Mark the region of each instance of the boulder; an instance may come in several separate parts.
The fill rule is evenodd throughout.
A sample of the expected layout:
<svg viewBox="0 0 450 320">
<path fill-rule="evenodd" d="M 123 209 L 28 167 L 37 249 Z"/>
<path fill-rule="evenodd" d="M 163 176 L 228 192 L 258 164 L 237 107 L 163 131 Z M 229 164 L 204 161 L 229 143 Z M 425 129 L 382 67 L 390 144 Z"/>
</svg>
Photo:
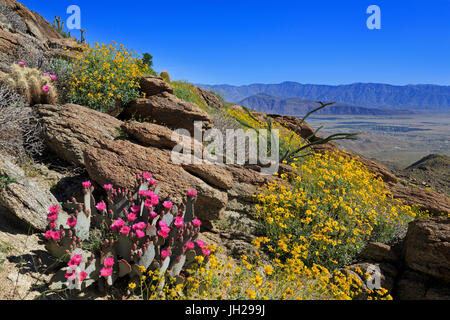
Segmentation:
<svg viewBox="0 0 450 320">
<path fill-rule="evenodd" d="M 400 260 L 398 256 L 394 251 L 391 246 L 381 243 L 377 242 L 373 242 L 368 244 L 360 254 L 359 257 L 360 259 L 378 262 L 386 262 L 391 263 L 395 265 L 399 264 Z"/>
<path fill-rule="evenodd" d="M 85 161 L 87 170 L 91 179 L 101 185 L 110 183 L 116 186 L 134 188 L 136 183 L 135 178 L 136 174 L 145 171 L 150 172 L 154 178 L 161 183 L 161 189 L 160 194 L 163 198 L 170 194 L 175 202 L 178 203 L 185 199 L 188 190 L 195 189 L 198 193 L 196 207 L 196 213 L 198 217 L 204 220 L 214 220 L 218 219 L 224 210 L 227 203 L 227 193 L 214 188 L 199 178 L 189 173 L 180 166 L 171 163 L 171 150 L 163 150 L 151 147 L 145 147 L 138 145 L 126 140 L 118 140 L 114 141 L 104 140 L 100 144 L 89 147 L 85 150 Z"/>
<path fill-rule="evenodd" d="M 394 299 L 403 300 L 450 300 L 450 287 L 448 284 L 437 281 L 434 279 L 421 273 L 410 270 L 406 270 L 399 278 L 396 285 L 394 293 Z"/>
<path fill-rule="evenodd" d="M 5 207 L 6 211 L 13 215 L 34 229 L 40 231 L 44 231 L 47 225 L 47 216 L 48 208 L 58 204 L 57 199 L 48 190 L 48 186 L 45 185 L 37 178 L 28 177 L 23 170 L 8 157 L 0 154 L 0 178 L 5 179 L 0 182 L 0 207 Z M 8 182 L 4 181 L 8 178 Z"/>
<path fill-rule="evenodd" d="M 199 108 L 196 104 L 182 100 L 167 92 L 163 92 L 144 99 L 143 97 L 132 102 L 126 107 L 124 115 L 129 118 L 133 118 L 155 123 L 166 126 L 174 130 L 179 129 L 185 129 L 189 131 L 192 136 L 194 133 L 194 121 L 199 121 L 203 122 L 203 129 L 208 129 L 212 128 L 212 118 L 206 112 Z"/>
<path fill-rule="evenodd" d="M 398 184 L 389 188 L 394 197 L 403 201 L 407 204 L 413 206 L 419 206 L 423 210 L 427 210 L 434 215 L 446 215 L 450 214 L 450 198 L 443 194 L 439 193 L 429 190 L 422 189 L 417 187 L 409 187 Z"/>
<path fill-rule="evenodd" d="M 192 163 L 190 164 L 183 164 L 182 166 L 185 170 L 194 175 L 199 177 L 210 184 L 221 189 L 228 190 L 233 187 L 233 178 L 231 174 L 223 167 L 211 163 L 207 163 L 197 164 Z"/>
<path fill-rule="evenodd" d="M 162 77 L 158 76 L 151 75 L 148 75 L 141 77 L 139 81 L 140 87 L 141 92 L 145 93 L 146 97 L 147 97 L 164 92 L 169 92 L 167 93 L 174 94 L 174 90 L 172 86 L 167 83 Z"/>
<path fill-rule="evenodd" d="M 405 264 L 411 269 L 425 274 L 450 284 L 450 218 L 432 218 L 413 221 L 409 225 L 408 232 L 405 241 Z"/>
<path fill-rule="evenodd" d="M 37 113 L 44 128 L 44 136 L 47 147 L 61 158 L 77 165 L 84 165 L 83 151 L 88 146 L 96 144 L 99 141 L 106 139 L 113 140 L 119 133 L 119 129 L 122 122 L 113 117 L 82 106 L 70 104 L 64 105 L 38 105 L 34 106 Z"/>
<path fill-rule="evenodd" d="M 199 94 L 202 98 L 207 104 L 208 106 L 218 108 L 220 109 L 223 108 L 223 104 L 221 100 L 214 94 L 210 92 L 199 87 L 196 87 L 197 90 Z"/>
</svg>

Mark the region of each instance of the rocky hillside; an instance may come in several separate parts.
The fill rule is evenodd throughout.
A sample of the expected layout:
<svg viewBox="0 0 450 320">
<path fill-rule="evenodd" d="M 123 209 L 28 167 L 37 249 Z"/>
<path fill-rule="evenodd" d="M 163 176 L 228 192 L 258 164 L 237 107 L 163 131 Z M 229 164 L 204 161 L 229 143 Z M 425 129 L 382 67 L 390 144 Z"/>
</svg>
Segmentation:
<svg viewBox="0 0 450 320">
<path fill-rule="evenodd" d="M 0 141 L 18 138 L 13 149 L 0 148 L 0 282 L 7 284 L 0 292 L 0 299 L 50 298 L 45 293 L 52 291 L 51 298 L 66 298 L 53 289 L 51 279 L 61 275 L 64 281 L 72 276 L 70 266 L 78 256 L 73 249 L 99 248 L 100 256 L 89 252 L 86 263 L 99 269 L 81 278 L 92 285 L 94 276 L 99 282 L 85 298 L 105 298 L 105 286 L 111 286 L 109 299 L 129 296 L 141 277 L 137 260 L 148 267 L 176 274 L 176 280 L 183 284 L 190 274 L 182 268 L 190 252 L 200 264 L 219 246 L 223 251 L 218 258 L 233 257 L 232 264 L 258 269 L 248 264 L 261 256 L 266 278 L 273 273 L 285 276 L 270 259 L 268 252 L 255 253 L 255 248 L 266 241 L 258 208 L 262 190 L 268 192 L 268 197 L 277 196 L 277 184 L 281 190 L 293 187 L 295 182 L 305 181 L 310 189 L 299 192 L 295 196 L 310 197 L 297 202 L 297 206 L 313 217 L 318 206 L 334 206 L 344 220 L 371 206 L 366 219 L 360 225 L 369 235 L 373 227 L 366 222 L 375 215 L 383 225 L 390 225 L 385 215 L 397 222 L 398 214 L 415 214 L 407 204 L 429 211 L 435 217 L 416 220 L 395 230 L 383 230 L 390 234 L 388 243 L 371 243 L 372 237 L 354 239 L 354 246 L 347 244 L 353 236 L 364 232 L 354 229 L 343 247 L 349 253 L 348 265 L 333 269 L 333 277 L 358 280 L 367 294 L 363 275 L 357 272 L 372 264 L 380 267 L 384 298 L 387 293 L 398 299 L 448 299 L 450 278 L 449 242 L 450 238 L 450 199 L 443 194 L 399 183 L 398 177 L 378 163 L 340 150 L 332 143 L 322 143 L 324 138 L 313 136 L 314 128 L 294 117 L 255 112 L 249 117 L 241 107 L 225 103 L 212 93 L 192 85 L 170 80 L 167 72 L 156 75 L 148 69 L 140 75 L 141 61 L 129 59 L 130 70 L 119 70 L 132 73 L 123 92 L 138 84 L 138 94 L 125 103 L 121 103 L 122 94 L 114 93 L 117 102 L 109 112 L 74 103 L 62 103 L 61 95 L 55 103 L 29 102 L 0 104 L 2 110 L 12 111 L 28 110 L 32 116 L 18 119 L 18 124 L 36 124 L 44 153 L 29 155 L 29 134 L 18 127 L 5 133 L 0 129 Z M 262 175 L 262 164 L 222 165 L 211 162 L 174 164 L 170 152 L 183 138 L 175 129 L 183 129 L 192 134 L 195 121 L 202 121 L 204 130 L 215 128 L 221 130 L 238 127 L 244 120 L 258 124 L 270 122 L 296 137 L 295 144 L 313 143 L 312 150 L 324 169 L 283 164 L 275 175 Z M 43 54 L 43 61 L 62 58 L 73 64 L 84 59 L 73 58 L 82 51 L 87 60 L 92 49 L 84 48 L 73 39 L 62 39 L 45 20 L 14 0 L 1 0 L 0 51 L 5 74 L 18 67 L 9 63 L 16 52 L 22 52 L 21 61 L 26 62 L 35 50 Z M 102 232 L 111 232 L 117 222 L 134 221 L 137 212 L 144 210 L 159 211 L 143 228 L 135 224 L 107 237 L 94 232 L 91 238 L 81 241 L 71 223 L 81 219 L 106 225 Z M 149 194 L 159 197 L 161 203 L 136 205 L 137 198 L 123 196 L 116 207 L 112 198 L 136 187 L 136 174 L 150 171 L 155 189 L 142 183 L 139 196 Z M 353 293 L 346 287 L 336 293 L 324 282 L 327 294 L 318 298 L 368 298 Z M 51 269 L 56 251 L 61 259 L 69 252 L 67 273 Z M 82 81 L 71 81 L 73 87 L 64 98 L 80 99 Z M 54 90 L 52 76 L 42 76 L 48 85 L 43 86 L 38 98 L 47 97 L 49 90 Z M 249 289 L 236 295 L 232 291 L 225 298 L 255 298 L 256 290 Z M 250 275 L 232 284 L 238 293 L 244 281 L 249 285 L 261 280 Z M 206 146 L 194 139 L 188 143 L 192 151 L 185 156 L 195 159 L 194 150 L 204 150 Z M 201 231 L 195 243 L 182 240 L 194 232 L 194 225 Z M 180 235 L 167 242 L 164 229 L 169 227 L 170 235 L 181 227 Z M 319 292 L 297 292 L 302 298 L 317 298 Z M 94 100 L 93 94 L 82 97 L 87 102 L 104 101 L 108 95 Z M 290 217 L 287 207 L 268 210 Z M 113 50 L 101 45 L 97 50 L 106 56 Z M 280 299 L 293 290 L 287 291 L 282 283 L 283 292 L 270 298 Z M 110 225 L 107 214 L 123 215 Z M 333 248 L 329 261 L 343 256 Z M 313 194 L 305 194 L 311 190 L 324 197 L 323 203 Z M 332 205 L 331 200 L 336 190 L 342 193 Z M 113 243 L 127 243 L 126 249 L 113 247 Z M 313 268 L 302 274 L 301 279 L 318 270 Z M 331 221 L 315 222 L 314 229 Z M 181 241 L 183 247 L 176 250 L 174 241 Z M 282 236 L 275 246 L 293 236 Z M 388 190 L 403 203 L 390 199 Z M 210 266 L 219 264 L 215 258 L 210 257 Z M 111 260 L 119 262 L 113 269 L 108 265 Z M 192 214 L 185 230 L 183 220 Z M 207 275 L 197 275 L 199 280 L 207 281 Z M 61 224 L 55 214 L 67 218 Z M 34 73 L 47 72 L 44 65 Z M 111 78 L 98 80 L 98 87 Z M 319 178 L 308 179 L 307 171 Z M 26 158 L 11 150 L 22 150 Z M 105 195 L 105 190 L 111 190 L 112 186 L 119 188 Z M 337 219 L 331 226 L 336 227 L 342 222 Z M 90 203 L 94 197 L 105 201 Z M 33 44 L 30 50 L 26 43 L 29 39 Z M 371 198 L 370 203 L 359 200 Z M 353 180 L 344 180 L 349 174 Z M 333 186 L 339 180 L 340 188 Z M 129 200 L 133 205 L 123 206 Z M 210 299 L 220 298 L 211 294 Z"/>
</svg>

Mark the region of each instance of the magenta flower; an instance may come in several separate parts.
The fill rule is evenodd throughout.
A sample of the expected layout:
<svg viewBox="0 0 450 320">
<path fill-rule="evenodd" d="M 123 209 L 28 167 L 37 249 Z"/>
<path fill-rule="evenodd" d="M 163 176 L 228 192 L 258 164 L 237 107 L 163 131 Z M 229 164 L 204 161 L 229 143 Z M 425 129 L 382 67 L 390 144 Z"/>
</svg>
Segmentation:
<svg viewBox="0 0 450 320">
<path fill-rule="evenodd" d="M 127 215 L 127 217 L 128 221 L 132 222 L 136 220 L 137 217 L 136 216 L 134 213 L 131 213 Z"/>
<path fill-rule="evenodd" d="M 50 77 L 50 74 L 48 73 L 43 73 L 43 76 Z"/>
<path fill-rule="evenodd" d="M 141 209 L 140 206 L 135 206 L 131 207 L 131 209 L 132 213 L 136 213 L 135 214 L 139 212 L 140 212 Z"/>
<path fill-rule="evenodd" d="M 58 206 L 53 206 L 49 208 L 49 212 L 55 214 L 59 213 L 60 207 Z"/>
<path fill-rule="evenodd" d="M 190 250 L 193 250 L 195 247 L 195 245 L 192 241 L 188 241 L 186 244 L 186 248 Z"/>
<path fill-rule="evenodd" d="M 202 252 L 204 256 L 209 256 L 211 252 L 209 248 L 205 246 L 202 248 Z"/>
<path fill-rule="evenodd" d="M 131 230 L 131 228 L 127 226 L 123 226 L 120 230 L 120 234 L 121 233 L 124 235 L 128 235 Z"/>
<path fill-rule="evenodd" d="M 146 223 L 144 222 L 140 222 L 136 224 L 135 224 L 132 226 L 133 230 L 142 230 L 146 228 Z"/>
<path fill-rule="evenodd" d="M 154 185 L 156 184 L 156 180 L 152 179 L 150 179 L 149 182 L 149 184 L 153 186 Z"/>
<path fill-rule="evenodd" d="M 75 278 L 75 270 L 70 271 L 72 272 L 68 272 L 65 274 L 65 278 L 71 281 L 72 280 Z"/>
<path fill-rule="evenodd" d="M 54 75 L 49 75 L 52 81 L 56 81 L 57 77 Z"/>
<path fill-rule="evenodd" d="M 49 224 L 49 227 L 54 229 L 55 227 L 56 229 L 56 225 L 55 221 L 51 221 Z"/>
<path fill-rule="evenodd" d="M 168 211 L 169 210 L 171 209 L 173 205 L 171 201 L 166 201 L 163 203 L 164 209 L 165 207 Z"/>
<path fill-rule="evenodd" d="M 153 211 L 150 213 L 151 218 L 154 219 L 157 215 L 157 213 Z"/>
<path fill-rule="evenodd" d="M 188 192 L 188 196 L 191 197 L 193 197 L 197 195 L 197 191 L 195 190 L 189 190 Z"/>
<path fill-rule="evenodd" d="M 52 233 L 53 231 L 51 230 L 47 230 L 49 231 L 46 231 L 45 235 L 44 235 L 47 240 L 50 240 L 52 237 Z"/>
<path fill-rule="evenodd" d="M 162 249 L 161 254 L 162 259 L 166 259 L 170 254 L 168 250 L 163 250 Z"/>
<path fill-rule="evenodd" d="M 48 93 L 50 91 L 50 87 L 46 85 L 45 84 L 42 88 L 42 90 L 46 93 Z"/>
<path fill-rule="evenodd" d="M 144 172 L 143 174 L 143 178 L 148 181 L 151 179 L 151 174 L 147 172 Z"/>
<path fill-rule="evenodd" d="M 52 221 L 52 222 L 57 220 L 58 218 L 58 214 L 56 213 L 49 213 L 47 216 L 48 220 Z"/>
<path fill-rule="evenodd" d="M 77 220 L 75 218 L 71 217 L 69 217 L 66 223 L 68 226 L 72 228 L 76 226 L 77 222 Z"/>
<path fill-rule="evenodd" d="M 112 225 L 110 227 L 112 230 L 116 232 L 125 225 L 125 221 L 123 221 L 123 220 L 119 218 L 118 220 L 114 221 Z"/>
<path fill-rule="evenodd" d="M 159 227 L 162 228 L 167 228 L 168 227 L 167 223 L 163 221 L 159 221 Z"/>
<path fill-rule="evenodd" d="M 139 230 L 135 230 L 138 240 L 139 239 L 143 238 L 145 235 L 145 233 L 141 230 L 137 229 Z"/>
<path fill-rule="evenodd" d="M 200 224 L 202 224 L 200 220 L 196 219 L 195 219 L 191 222 L 195 225 L 194 226 L 198 227 L 202 225 Z"/>
<path fill-rule="evenodd" d="M 161 228 L 158 232 L 158 236 L 159 235 L 164 238 L 167 238 L 169 234 L 170 230 L 169 228 L 165 227 Z"/>
<path fill-rule="evenodd" d="M 71 259 L 68 264 L 68 266 L 72 267 L 77 266 L 82 262 L 82 255 L 74 255 Z"/>
<path fill-rule="evenodd" d="M 18 64 L 20 67 L 23 67 L 27 64 L 25 62 L 21 61 L 19 61 Z"/>
<path fill-rule="evenodd" d="M 82 271 L 79 273 L 79 279 L 81 282 L 85 280 L 88 274 L 86 272 Z"/>
<path fill-rule="evenodd" d="M 178 226 L 178 228 L 183 226 L 184 222 L 184 221 L 183 217 L 179 216 L 175 218 L 175 222 L 174 223 L 177 228 Z"/>
<path fill-rule="evenodd" d="M 199 240 L 197 240 L 196 243 L 200 248 L 202 248 L 206 245 L 203 241 Z"/>
<path fill-rule="evenodd" d="M 91 187 L 92 185 L 91 181 L 85 181 L 87 182 L 83 182 L 82 185 L 84 189 L 87 189 Z"/>
<path fill-rule="evenodd" d="M 101 202 L 96 205 L 97 210 L 101 211 L 105 211 L 107 208 L 106 204 L 103 202 Z"/>
<path fill-rule="evenodd" d="M 57 241 L 61 239 L 61 235 L 59 231 L 51 231 L 51 238 L 55 241 Z"/>
<path fill-rule="evenodd" d="M 112 257 L 108 257 L 104 259 L 104 263 L 105 267 L 108 267 L 109 268 L 113 266 L 115 262 L 114 263 L 114 258 Z"/>
<path fill-rule="evenodd" d="M 102 187 L 107 191 L 108 191 L 112 189 L 113 187 L 113 185 L 111 184 L 106 184 Z"/>
<path fill-rule="evenodd" d="M 112 268 L 110 267 L 106 267 L 101 269 L 101 276 L 106 278 L 112 275 Z"/>
<path fill-rule="evenodd" d="M 160 204 L 159 203 L 159 199 L 158 195 L 152 192 L 151 196 L 150 194 L 151 204 L 154 205 Z"/>
</svg>

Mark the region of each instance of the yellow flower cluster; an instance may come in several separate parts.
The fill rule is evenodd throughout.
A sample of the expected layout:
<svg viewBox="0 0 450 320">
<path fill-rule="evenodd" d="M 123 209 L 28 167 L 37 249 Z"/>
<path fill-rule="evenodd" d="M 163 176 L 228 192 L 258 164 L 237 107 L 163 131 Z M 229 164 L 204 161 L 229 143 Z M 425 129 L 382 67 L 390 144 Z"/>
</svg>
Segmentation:
<svg viewBox="0 0 450 320">
<path fill-rule="evenodd" d="M 123 105 L 139 97 L 139 84 L 137 78 L 149 72 L 148 66 L 139 59 L 136 53 L 131 50 L 129 51 L 122 45 L 118 46 L 115 42 L 109 45 L 96 43 L 93 48 L 88 46 L 84 51 L 77 55 L 73 65 L 73 71 L 71 74 L 69 97 L 71 102 L 87 106 L 91 108 L 104 112 L 109 112 L 118 106 Z"/>
</svg>

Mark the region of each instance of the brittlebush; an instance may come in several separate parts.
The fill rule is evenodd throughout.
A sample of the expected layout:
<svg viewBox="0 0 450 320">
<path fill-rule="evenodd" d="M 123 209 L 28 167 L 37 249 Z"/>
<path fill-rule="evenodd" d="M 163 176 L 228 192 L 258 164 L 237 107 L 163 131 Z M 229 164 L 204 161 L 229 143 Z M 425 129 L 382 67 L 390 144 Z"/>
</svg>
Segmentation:
<svg viewBox="0 0 450 320">
<path fill-rule="evenodd" d="M 73 65 L 73 71 L 69 82 L 70 88 L 68 93 L 70 102 L 86 106 L 93 109 L 103 112 L 108 112 L 119 106 L 125 105 L 140 96 L 138 78 L 143 75 L 150 72 L 148 65 L 144 64 L 134 51 L 125 49 L 123 45 L 119 46 L 115 43 L 109 45 L 96 43 L 94 47 L 89 47 L 77 56 Z"/>
</svg>

